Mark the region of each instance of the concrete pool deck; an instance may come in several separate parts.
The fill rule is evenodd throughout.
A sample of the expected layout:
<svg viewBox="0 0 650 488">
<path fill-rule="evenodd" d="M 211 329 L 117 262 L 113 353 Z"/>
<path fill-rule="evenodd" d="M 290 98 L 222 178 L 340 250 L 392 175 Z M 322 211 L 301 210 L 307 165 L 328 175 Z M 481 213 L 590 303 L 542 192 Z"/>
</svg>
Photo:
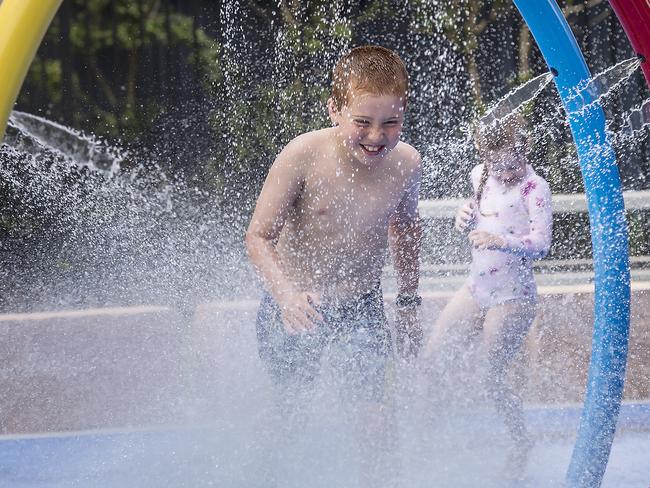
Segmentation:
<svg viewBox="0 0 650 488">
<path fill-rule="evenodd" d="M 236 385 L 252 385 L 265 375 L 257 357 L 254 325 L 257 299 L 209 303 L 198 306 L 189 322 L 171 308 L 163 306 L 145 306 L 8 314 L 0 315 L 0 353 L 4 359 L 0 374 L 2 423 L 0 434 L 51 432 L 133 426 L 161 425 L 208 416 L 217 399 L 238 394 Z M 540 276 L 540 301 L 537 318 L 527 340 L 524 364 L 528 379 L 526 390 L 526 404 L 576 404 L 582 401 L 590 352 L 593 317 L 593 287 L 582 278 L 570 285 L 565 275 L 563 284 L 543 284 L 559 279 L 556 273 L 555 278 Z M 650 281 L 633 281 L 631 337 L 625 395 L 626 401 L 650 400 Z M 421 315 L 425 328 L 430 327 L 435 317 L 455 288 L 454 284 L 441 289 L 426 287 L 422 293 L 424 300 Z M 389 284 L 386 295 L 388 305 L 392 302 Z"/>
</svg>

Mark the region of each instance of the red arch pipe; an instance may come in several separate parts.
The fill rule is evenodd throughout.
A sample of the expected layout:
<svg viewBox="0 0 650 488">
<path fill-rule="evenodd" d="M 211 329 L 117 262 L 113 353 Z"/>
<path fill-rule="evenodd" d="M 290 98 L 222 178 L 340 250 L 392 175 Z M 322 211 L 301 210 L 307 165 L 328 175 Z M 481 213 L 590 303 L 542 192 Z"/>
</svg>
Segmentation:
<svg viewBox="0 0 650 488">
<path fill-rule="evenodd" d="M 643 61 L 641 66 L 647 82 L 650 88 L 650 0 L 608 0 L 620 21 L 631 43 L 634 50 L 641 56 Z"/>
</svg>

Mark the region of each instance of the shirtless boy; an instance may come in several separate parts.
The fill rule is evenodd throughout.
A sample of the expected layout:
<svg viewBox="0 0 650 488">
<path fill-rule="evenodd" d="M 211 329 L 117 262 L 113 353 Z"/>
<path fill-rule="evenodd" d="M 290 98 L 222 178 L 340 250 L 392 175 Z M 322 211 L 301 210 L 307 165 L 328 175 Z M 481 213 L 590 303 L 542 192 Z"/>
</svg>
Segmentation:
<svg viewBox="0 0 650 488">
<path fill-rule="evenodd" d="M 260 355 L 279 388 L 284 401 L 305 391 L 318 373 L 321 356 L 326 349 L 336 348 L 340 353 L 333 367 L 340 375 L 352 398 L 367 406 L 363 414 L 366 431 L 382 430 L 386 420 L 384 401 L 385 369 L 392 356 L 392 341 L 384 313 L 380 277 L 390 243 L 399 289 L 397 304 L 397 342 L 405 355 L 416 351 L 421 339 L 421 330 L 416 318 L 419 269 L 418 263 L 421 237 L 417 208 L 421 174 L 420 156 L 414 148 L 400 140 L 406 105 L 408 76 L 401 60 L 390 50 L 376 46 L 357 47 L 338 61 L 333 74 L 332 96 L 328 101 L 328 112 L 334 126 L 299 135 L 283 149 L 271 167 L 258 200 L 246 237 L 246 244 L 250 259 L 261 277 L 266 291 L 259 310 L 257 328 Z"/>
</svg>

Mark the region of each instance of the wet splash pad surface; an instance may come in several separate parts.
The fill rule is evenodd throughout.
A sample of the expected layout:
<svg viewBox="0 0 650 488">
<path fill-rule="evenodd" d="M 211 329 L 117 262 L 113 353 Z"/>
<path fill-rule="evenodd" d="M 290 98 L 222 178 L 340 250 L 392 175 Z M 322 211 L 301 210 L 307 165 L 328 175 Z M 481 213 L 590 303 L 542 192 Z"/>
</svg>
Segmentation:
<svg viewBox="0 0 650 488">
<path fill-rule="evenodd" d="M 211 425 L 157 430 L 125 431 L 104 431 L 4 438 L 0 440 L 0 487 L 62 488 L 82 486 L 105 487 L 200 487 L 204 486 L 259 487 L 276 486 L 271 483 L 273 441 L 262 433 L 242 435 L 243 425 L 217 421 Z M 526 413 L 528 423 L 539 439 L 532 451 L 525 479 L 521 481 L 506 481 L 497 475 L 506 448 L 498 439 L 487 446 L 480 427 L 491 420 L 489 413 L 475 413 L 470 417 L 458 417 L 443 427 L 432 427 L 432 437 L 420 431 L 418 440 L 409 434 L 408 424 L 402 435 L 400 451 L 404 468 L 403 486 L 415 487 L 448 486 L 499 486 L 544 487 L 561 485 L 574 441 L 566 432 L 575 432 L 579 418 L 579 408 L 529 408 Z M 602 486 L 611 488 L 644 487 L 650 483 L 650 465 L 646 456 L 650 449 L 650 403 L 624 405 L 608 468 Z M 302 472 L 293 472 L 277 486 L 351 486 L 349 460 L 334 454 L 335 443 L 308 443 L 310 462 L 302 464 Z M 471 429 L 473 435 L 448 437 L 449 430 Z M 319 433 L 308 429 L 311 435 Z"/>
</svg>

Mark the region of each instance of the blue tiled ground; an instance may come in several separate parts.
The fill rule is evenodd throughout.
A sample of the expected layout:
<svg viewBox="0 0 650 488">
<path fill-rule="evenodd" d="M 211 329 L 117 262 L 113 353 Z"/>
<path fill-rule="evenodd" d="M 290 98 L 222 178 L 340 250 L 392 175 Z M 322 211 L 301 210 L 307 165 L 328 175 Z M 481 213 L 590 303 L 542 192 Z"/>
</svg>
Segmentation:
<svg viewBox="0 0 650 488">
<path fill-rule="evenodd" d="M 192 487 L 260 487 L 273 486 L 269 481 L 269 459 L 265 453 L 273 448 L 273 442 L 261 439 L 256 446 L 255 435 L 249 432 L 246 441 L 236 437 L 238 430 L 216 425 L 210 427 L 145 431 L 88 433 L 70 435 L 36 436 L 0 440 L 0 487 L 58 488 L 81 487 L 97 488 Z M 650 484 L 650 405 L 626 405 L 621 412 L 620 431 L 615 441 L 609 466 L 603 486 L 611 488 L 647 488 Z M 572 439 L 556 435 L 564 429 L 573 429 L 580 413 L 575 409 L 552 410 L 540 408 L 527 411 L 530 429 L 538 435 L 546 434 L 533 451 L 526 481 L 511 486 L 532 487 L 551 487 L 561 483 L 572 450 Z M 414 475 L 404 484 L 410 488 L 422 486 L 448 486 L 454 475 L 454 461 L 444 462 L 431 459 L 431 465 L 419 460 L 411 466 Z M 460 481 L 452 486 L 476 486 L 477 478 L 468 477 L 465 482 Z M 446 469 L 449 475 L 443 479 L 430 470 Z M 327 486 L 327 481 L 314 478 L 313 486 Z M 486 479 L 483 486 L 504 486 Z M 483 467 L 490 469 L 487 462 Z"/>
</svg>

